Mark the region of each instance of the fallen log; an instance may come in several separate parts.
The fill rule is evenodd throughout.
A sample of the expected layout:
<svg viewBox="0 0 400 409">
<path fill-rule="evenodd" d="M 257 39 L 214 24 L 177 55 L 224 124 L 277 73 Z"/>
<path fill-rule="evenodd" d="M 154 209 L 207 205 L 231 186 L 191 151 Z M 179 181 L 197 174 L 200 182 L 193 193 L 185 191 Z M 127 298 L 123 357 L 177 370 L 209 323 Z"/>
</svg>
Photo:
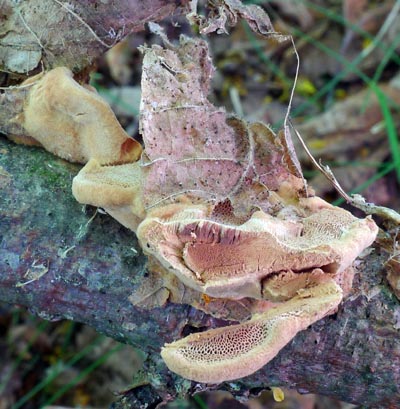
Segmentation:
<svg viewBox="0 0 400 409">
<path fill-rule="evenodd" d="M 141 402 L 159 402 L 206 389 L 225 388 L 241 399 L 269 386 L 284 386 L 296 389 L 303 393 L 319 393 L 357 404 L 376 407 L 397 407 L 400 403 L 400 350 L 399 345 L 400 305 L 386 283 L 382 266 L 387 256 L 377 248 L 360 261 L 352 292 L 340 306 L 337 313 L 320 321 L 301 333 L 267 365 L 252 376 L 221 385 L 201 385 L 188 381 L 169 373 L 159 354 L 161 346 L 197 329 L 205 330 L 227 324 L 189 306 L 169 303 L 165 306 L 149 310 L 134 307 L 128 299 L 146 273 L 146 258 L 142 254 L 134 235 L 107 215 L 78 204 L 71 195 L 71 180 L 80 168 L 35 147 L 24 147 L 0 138 L 0 302 L 25 306 L 33 313 L 49 320 L 69 319 L 92 326 L 99 332 L 125 343 L 141 348 L 147 355 L 144 371 L 145 384 L 126 393 L 115 407 L 130 402 L 139 406 Z"/>
</svg>

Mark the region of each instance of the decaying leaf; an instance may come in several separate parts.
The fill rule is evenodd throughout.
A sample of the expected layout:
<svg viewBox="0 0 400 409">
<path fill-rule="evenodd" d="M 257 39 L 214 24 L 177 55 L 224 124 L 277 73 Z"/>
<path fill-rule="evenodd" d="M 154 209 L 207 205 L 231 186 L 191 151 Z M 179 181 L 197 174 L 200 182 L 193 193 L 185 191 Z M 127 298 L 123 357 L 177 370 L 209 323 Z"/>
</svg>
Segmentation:
<svg viewBox="0 0 400 409">
<path fill-rule="evenodd" d="M 16 77 L 32 72 L 38 72 L 44 68 L 49 69 L 59 66 L 65 66 L 75 72 L 81 71 L 93 63 L 95 59 L 131 32 L 143 30 L 144 24 L 149 21 L 157 21 L 170 14 L 181 4 L 185 4 L 184 0 L 180 2 L 160 0 L 143 0 L 139 1 L 123 0 L 116 2 L 93 1 L 89 2 L 54 0 L 27 0 L 22 2 L 10 0 L 3 0 L 1 4 L 0 69 Z"/>
<path fill-rule="evenodd" d="M 357 23 L 358 19 L 359 19 L 365 10 L 367 6 L 367 1 L 365 0 L 345 0 L 343 3 L 343 15 L 346 20 L 354 24 Z"/>
<path fill-rule="evenodd" d="M 239 0 L 218 0 L 209 3 L 209 13 L 206 18 L 197 14 L 197 0 L 192 0 L 192 12 L 188 17 L 192 23 L 199 23 L 201 34 L 208 34 L 214 32 L 227 34 L 227 30 L 226 26 L 235 26 L 239 19 L 245 19 L 254 32 L 267 36 L 272 34 L 283 39 L 285 37 L 276 33 L 273 27 L 270 19 L 267 13 L 260 7 L 253 4 L 245 5 Z"/>
<path fill-rule="evenodd" d="M 385 265 L 388 270 L 387 279 L 394 293 L 397 297 L 399 300 L 400 298 L 400 258 L 398 254 L 391 256 Z"/>
<path fill-rule="evenodd" d="M 183 39 L 179 48 L 173 49 L 166 49 L 156 46 L 146 51 L 143 64 L 141 119 L 141 129 L 146 149 L 141 165 L 146 179 L 144 186 L 145 205 L 147 209 L 181 200 L 182 196 L 194 203 L 211 201 L 220 202 L 229 199 L 234 205 L 236 217 L 248 217 L 257 205 L 266 212 L 271 205 L 266 199 L 270 191 L 286 190 L 285 194 L 295 196 L 304 194 L 302 181 L 295 177 L 290 171 L 287 163 L 282 163 L 282 156 L 285 150 L 280 141 L 267 126 L 257 123 L 250 125 L 239 119 L 226 114 L 224 109 L 213 106 L 207 99 L 210 81 L 213 70 L 208 54 L 208 47 L 204 41 Z"/>
<path fill-rule="evenodd" d="M 376 172 L 380 165 L 390 153 L 388 146 L 385 142 L 387 138 L 385 125 L 382 114 L 382 107 L 377 94 L 371 90 L 363 90 L 348 97 L 343 101 L 335 103 L 332 107 L 323 113 L 312 118 L 306 122 L 297 124 L 296 128 L 302 136 L 313 155 L 319 160 L 350 163 L 348 166 L 341 166 L 334 169 L 335 174 L 345 191 L 349 191 L 364 182 Z M 399 104 L 400 100 L 399 74 L 388 83 L 378 84 L 389 106 Z M 331 185 L 326 183 L 325 178 L 321 173 L 310 181 L 319 195 L 327 194 L 333 190 Z M 387 195 L 379 194 L 376 185 L 365 193 L 369 201 L 385 204 Z M 299 155 L 303 163 L 310 161 L 303 149 L 298 149 Z M 351 165 L 356 161 L 360 161 L 359 166 Z M 368 162 L 364 159 L 368 153 Z M 361 165 L 365 161 L 365 166 Z"/>
<path fill-rule="evenodd" d="M 387 231 L 382 231 L 377 240 L 381 249 L 385 251 L 388 255 L 388 258 L 384 266 L 387 274 L 386 277 L 388 282 L 397 298 L 400 300 L 400 253 L 399 242 L 400 220 L 400 215 L 392 209 L 389 209 L 384 207 L 371 205 L 362 200 L 358 197 L 356 197 L 357 203 L 361 205 L 359 207 L 366 212 L 370 212 L 378 215 L 383 218 Z"/>
<path fill-rule="evenodd" d="M 305 2 L 295 1 L 287 2 L 289 1 L 272 0 L 271 2 L 274 6 L 278 8 L 280 16 L 287 16 L 296 21 L 300 25 L 303 30 L 309 29 L 315 21 L 314 22 L 314 17 L 312 12 L 307 8 L 307 4 Z"/>
</svg>

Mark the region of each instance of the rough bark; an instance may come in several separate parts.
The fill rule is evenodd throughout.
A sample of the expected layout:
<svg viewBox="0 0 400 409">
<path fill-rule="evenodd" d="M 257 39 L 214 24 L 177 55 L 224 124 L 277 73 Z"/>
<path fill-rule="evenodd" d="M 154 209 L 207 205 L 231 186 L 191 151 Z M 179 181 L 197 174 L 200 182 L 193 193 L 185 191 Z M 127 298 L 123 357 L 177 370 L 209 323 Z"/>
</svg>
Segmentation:
<svg viewBox="0 0 400 409">
<path fill-rule="evenodd" d="M 38 148 L 19 146 L 0 138 L 0 301 L 25 306 L 35 314 L 49 320 L 70 319 L 88 324 L 98 331 L 123 342 L 138 346 L 147 353 L 144 375 L 149 384 L 134 389 L 121 398 L 115 407 L 138 407 L 207 388 L 182 379 L 168 372 L 159 355 L 160 348 L 164 342 L 172 342 L 196 328 L 207 329 L 227 324 L 185 305 L 169 304 L 164 307 L 148 310 L 136 309 L 127 298 L 139 284 L 146 270 L 146 258 L 142 255 L 134 235 L 106 215 L 99 213 L 92 219 L 94 209 L 85 209 L 73 200 L 70 189 L 72 177 L 78 172 L 78 167 L 58 159 Z M 400 349 L 399 345 L 400 305 L 387 286 L 382 269 L 385 256 L 377 249 L 360 262 L 352 294 L 341 305 L 337 314 L 319 322 L 300 334 L 271 362 L 252 376 L 219 386 L 242 398 L 269 386 L 284 386 L 295 388 L 304 393 L 319 393 L 371 407 L 398 407 L 400 403 Z"/>
</svg>

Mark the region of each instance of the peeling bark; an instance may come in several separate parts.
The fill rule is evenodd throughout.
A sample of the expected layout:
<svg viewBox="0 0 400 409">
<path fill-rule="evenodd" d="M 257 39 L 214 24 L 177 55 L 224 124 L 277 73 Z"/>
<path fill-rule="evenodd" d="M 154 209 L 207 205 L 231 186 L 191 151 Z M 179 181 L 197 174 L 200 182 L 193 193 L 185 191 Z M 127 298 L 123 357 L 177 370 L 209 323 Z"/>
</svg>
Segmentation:
<svg viewBox="0 0 400 409">
<path fill-rule="evenodd" d="M 113 407 L 140 407 L 145 403 L 165 400 L 207 388 L 178 377 L 168 372 L 159 354 L 162 344 L 181 338 L 183 332 L 195 328 L 209 329 L 228 324 L 188 306 L 168 303 L 165 307 L 145 310 L 133 306 L 127 298 L 139 286 L 145 270 L 146 259 L 141 253 L 134 234 L 107 216 L 99 213 L 91 220 L 94 210 L 82 208 L 73 198 L 70 192 L 71 179 L 80 169 L 37 148 L 19 146 L 0 138 L 0 301 L 25 306 L 46 320 L 70 319 L 90 325 L 98 331 L 123 342 L 137 346 L 146 352 L 145 374 L 148 384 L 132 390 L 122 397 Z M 340 306 L 337 314 L 320 321 L 301 333 L 271 362 L 252 376 L 217 386 L 242 398 L 259 389 L 274 385 L 295 388 L 304 393 L 319 393 L 367 406 L 392 408 L 400 406 L 400 350 L 398 341 L 400 326 L 400 306 L 383 277 L 382 265 L 386 257 L 377 249 L 360 262 L 352 293 Z"/>
</svg>

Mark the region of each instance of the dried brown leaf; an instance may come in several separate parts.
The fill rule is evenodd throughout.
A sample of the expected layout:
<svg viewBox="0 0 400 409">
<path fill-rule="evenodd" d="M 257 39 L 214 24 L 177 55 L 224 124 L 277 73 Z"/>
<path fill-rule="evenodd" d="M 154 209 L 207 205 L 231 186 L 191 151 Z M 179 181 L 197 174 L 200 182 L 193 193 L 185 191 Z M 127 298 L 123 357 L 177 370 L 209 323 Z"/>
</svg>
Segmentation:
<svg viewBox="0 0 400 409">
<path fill-rule="evenodd" d="M 227 34 L 227 26 L 235 26 L 240 18 L 246 21 L 254 32 L 267 36 L 271 35 L 280 36 L 275 32 L 268 14 L 260 7 L 253 4 L 247 5 L 243 5 L 240 0 L 216 0 L 208 3 L 209 11 L 209 15 L 205 18 L 196 14 L 195 10 L 188 16 L 190 21 L 195 22 L 199 22 L 200 28 L 200 32 L 203 34 L 208 34 L 214 32 Z"/>
<path fill-rule="evenodd" d="M 172 13 L 178 5 L 176 1 L 155 0 L 133 1 L 127 0 L 107 2 L 101 1 L 79 2 L 80 1 L 67 2 L 59 0 L 29 0 L 21 2 L 17 2 L 10 0 L 2 0 L 1 5 L 2 17 L 4 21 L 0 30 L 0 69 L 12 74 L 22 74 L 43 69 L 42 64 L 47 68 L 52 68 L 58 66 L 65 66 L 77 72 L 92 64 L 95 59 L 131 32 L 143 30 L 145 22 L 156 21 Z"/>
</svg>

